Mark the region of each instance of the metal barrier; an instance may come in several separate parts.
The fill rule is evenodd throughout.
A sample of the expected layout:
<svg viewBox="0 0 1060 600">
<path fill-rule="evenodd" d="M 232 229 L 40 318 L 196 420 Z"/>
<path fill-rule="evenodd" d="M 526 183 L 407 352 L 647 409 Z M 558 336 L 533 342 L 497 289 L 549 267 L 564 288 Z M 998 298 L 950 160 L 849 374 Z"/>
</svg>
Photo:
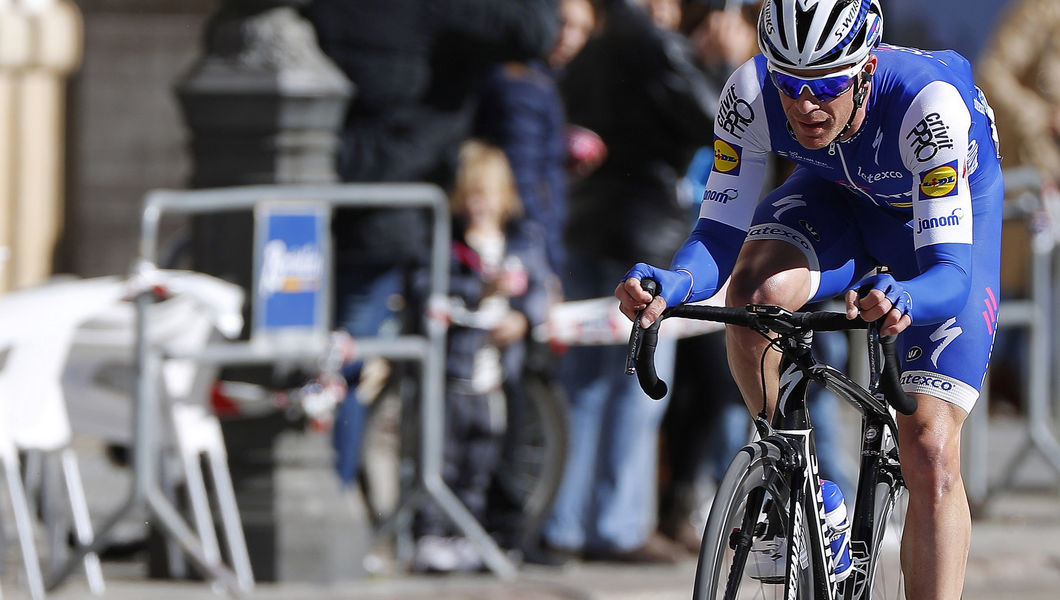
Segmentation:
<svg viewBox="0 0 1060 600">
<path fill-rule="evenodd" d="M 423 208 L 431 209 L 433 228 L 428 309 L 425 318 L 425 335 L 403 335 L 391 338 L 354 338 L 356 359 L 379 357 L 421 363 L 423 381 L 420 455 L 415 486 L 377 535 L 389 534 L 423 501 L 434 501 L 478 548 L 486 565 L 497 575 L 510 579 L 517 573 L 513 565 L 442 479 L 444 420 L 444 367 L 447 323 L 442 319 L 429 317 L 447 304 L 450 236 L 450 224 L 447 197 L 439 187 L 427 184 L 360 184 L 251 186 L 194 190 L 155 190 L 145 197 L 138 271 L 150 274 L 158 262 L 159 226 L 164 214 L 196 215 L 253 210 L 264 202 L 323 203 L 330 207 Z M 106 535 L 129 511 L 145 505 L 167 537 L 178 544 L 204 575 L 235 593 L 246 592 L 252 584 L 237 563 L 237 573 L 205 554 L 201 542 L 163 492 L 157 466 L 160 441 L 157 423 L 163 407 L 157 390 L 161 358 L 157 350 L 148 344 L 150 323 L 143 315 L 153 299 L 147 292 L 138 297 L 137 350 L 139 372 L 135 413 L 134 466 L 132 491 L 123 506 L 104 525 L 92 546 L 76 548 L 75 557 L 98 549 Z M 279 341 L 253 333 L 248 341 L 209 345 L 203 352 L 185 357 L 216 366 L 267 364 L 281 361 L 311 365 L 327 353 L 329 340 L 309 329 L 298 344 L 287 334 Z M 326 247 L 324 273 L 331 273 L 330 245 Z M 75 568 L 71 561 L 60 576 L 64 577 Z"/>
<path fill-rule="evenodd" d="M 1055 280 L 1053 276 L 1053 256 L 1056 243 L 1054 230 L 1049 224 L 1049 210 L 1040 194 L 1041 178 L 1034 168 L 1007 169 L 1004 173 L 1006 194 L 1005 219 L 1026 219 L 1031 230 L 1029 294 L 1027 298 L 1000 300 L 997 327 L 1026 328 L 1028 348 L 1027 381 L 1023 397 L 1025 439 L 1022 446 L 1002 471 L 1001 479 L 991 484 L 987 467 L 988 451 L 988 387 L 984 384 L 978 410 L 973 410 L 968 419 L 965 452 L 965 479 L 968 496 L 973 507 L 984 507 L 995 490 L 1009 488 L 1018 468 L 1036 450 L 1060 476 L 1060 445 L 1052 428 L 1051 403 L 1052 325 L 1055 320 L 1052 297 Z"/>
</svg>

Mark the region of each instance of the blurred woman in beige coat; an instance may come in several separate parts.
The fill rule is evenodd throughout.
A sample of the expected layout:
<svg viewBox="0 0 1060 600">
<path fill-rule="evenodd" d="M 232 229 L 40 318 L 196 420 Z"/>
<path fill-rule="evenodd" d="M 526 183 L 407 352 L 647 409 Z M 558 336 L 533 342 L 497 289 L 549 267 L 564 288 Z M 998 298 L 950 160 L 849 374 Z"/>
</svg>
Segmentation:
<svg viewBox="0 0 1060 600">
<path fill-rule="evenodd" d="M 1056 0 L 1015 0 L 1008 8 L 990 43 L 977 62 L 977 80 L 994 108 L 1005 168 L 1021 165 L 1036 166 L 1054 187 L 1060 178 L 1060 3 Z"/>
</svg>

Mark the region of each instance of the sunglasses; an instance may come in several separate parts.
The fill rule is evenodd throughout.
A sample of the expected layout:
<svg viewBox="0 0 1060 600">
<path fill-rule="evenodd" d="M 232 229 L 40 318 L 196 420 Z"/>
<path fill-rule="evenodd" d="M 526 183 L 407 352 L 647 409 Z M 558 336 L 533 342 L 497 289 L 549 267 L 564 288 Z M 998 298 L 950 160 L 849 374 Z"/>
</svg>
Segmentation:
<svg viewBox="0 0 1060 600">
<path fill-rule="evenodd" d="M 787 73 L 772 65 L 768 66 L 770 77 L 777 89 L 792 99 L 797 99 L 801 93 L 803 89 L 807 89 L 818 100 L 824 102 L 832 100 L 843 94 L 853 86 L 859 74 L 864 67 L 864 63 L 859 63 L 841 71 L 813 77 L 800 77 Z"/>
</svg>

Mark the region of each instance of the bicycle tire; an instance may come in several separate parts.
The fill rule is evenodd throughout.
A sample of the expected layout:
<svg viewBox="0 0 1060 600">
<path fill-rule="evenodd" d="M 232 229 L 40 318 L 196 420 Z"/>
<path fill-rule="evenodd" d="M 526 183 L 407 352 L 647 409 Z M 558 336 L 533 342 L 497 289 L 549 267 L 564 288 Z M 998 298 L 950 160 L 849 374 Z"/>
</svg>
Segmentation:
<svg viewBox="0 0 1060 600">
<path fill-rule="evenodd" d="M 401 499 L 413 484 L 419 437 L 415 417 L 408 412 L 416 410 L 404 396 L 399 385 L 391 381 L 369 406 L 362 432 L 360 459 L 357 481 L 369 520 L 374 529 L 388 521 L 398 507 Z"/>
<path fill-rule="evenodd" d="M 522 530 L 516 535 L 523 537 L 535 534 L 550 507 L 562 480 L 569 436 L 566 399 L 558 385 L 545 377 L 528 376 L 524 382 L 526 392 L 519 401 L 526 404 L 517 411 L 509 405 L 509 415 L 519 414 L 519 423 L 509 423 L 508 435 L 497 476 L 497 483 L 518 512 Z M 357 481 L 370 520 L 375 527 L 386 522 L 396 509 L 403 494 L 411 485 L 414 478 L 419 429 L 416 423 L 415 401 L 411 407 L 397 385 L 389 385 L 369 408 L 362 439 L 361 464 Z"/>
<path fill-rule="evenodd" d="M 521 407 L 510 407 L 507 437 L 501 465 L 496 476 L 496 483 L 521 512 L 521 526 L 520 537 L 527 540 L 537 534 L 558 491 L 564 472 L 569 441 L 568 404 L 563 389 L 548 375 L 528 372 L 522 380 L 523 394 L 508 397 L 511 402 L 523 402 Z"/>
<path fill-rule="evenodd" d="M 756 523 L 755 530 L 775 528 L 787 532 L 788 520 L 787 506 L 790 495 L 786 480 L 773 464 L 774 460 L 760 444 L 751 444 L 738 452 L 720 483 L 709 513 L 696 571 L 693 600 L 711 600 L 778 599 L 785 596 L 785 586 L 781 583 L 766 583 L 752 578 L 744 571 L 754 557 L 747 552 L 734 550 L 729 543 L 736 532 L 742 531 L 744 522 Z M 808 559 L 800 572 L 798 594 L 796 598 L 812 599 L 813 579 L 812 567 Z M 782 510 L 763 510 L 768 501 Z M 808 540 L 808 533 L 804 528 L 804 535 Z M 760 491 L 762 499 L 757 499 Z"/>
<path fill-rule="evenodd" d="M 875 531 L 873 536 L 874 546 L 871 550 L 871 561 L 869 566 L 872 570 L 867 579 L 871 592 L 869 597 L 875 600 L 900 600 L 905 598 L 904 575 L 901 568 L 899 552 L 907 507 L 908 496 L 904 487 L 894 487 L 882 482 L 876 485 L 874 512 Z"/>
<path fill-rule="evenodd" d="M 868 554 L 869 560 L 866 580 L 870 590 L 868 597 L 874 600 L 900 600 L 905 598 L 904 579 L 899 552 L 908 502 L 908 493 L 903 484 L 890 476 L 877 477 L 874 489 L 873 518 L 873 546 Z M 886 428 L 881 448 L 883 453 L 896 455 L 897 451 L 896 441 Z"/>
</svg>

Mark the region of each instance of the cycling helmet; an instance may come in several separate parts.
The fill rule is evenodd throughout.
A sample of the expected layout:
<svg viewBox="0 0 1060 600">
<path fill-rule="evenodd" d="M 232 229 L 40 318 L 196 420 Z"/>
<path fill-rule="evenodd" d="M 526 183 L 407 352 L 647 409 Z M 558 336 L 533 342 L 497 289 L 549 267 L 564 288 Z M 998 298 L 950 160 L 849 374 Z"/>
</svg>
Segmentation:
<svg viewBox="0 0 1060 600">
<path fill-rule="evenodd" d="M 758 26 L 758 41 L 760 49 L 771 64 L 782 69 L 815 69 L 858 64 L 864 61 L 871 49 L 879 44 L 882 34 L 882 11 L 879 0 L 766 0 L 759 15 Z"/>
</svg>

